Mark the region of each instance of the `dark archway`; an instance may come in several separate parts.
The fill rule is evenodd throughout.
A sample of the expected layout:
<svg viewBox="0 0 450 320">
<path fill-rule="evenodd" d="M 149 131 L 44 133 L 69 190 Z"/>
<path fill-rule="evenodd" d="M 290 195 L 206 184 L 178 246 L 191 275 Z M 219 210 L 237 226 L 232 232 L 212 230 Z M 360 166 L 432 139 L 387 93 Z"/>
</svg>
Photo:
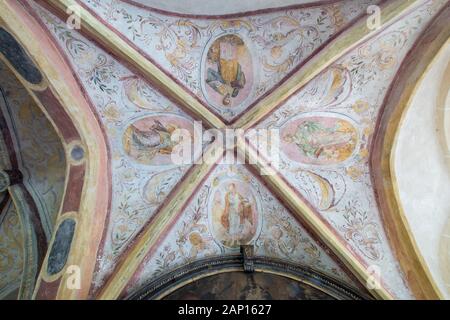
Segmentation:
<svg viewBox="0 0 450 320">
<path fill-rule="evenodd" d="M 367 293 L 359 292 L 351 288 L 337 280 L 316 271 L 306 266 L 299 265 L 276 259 L 261 257 L 252 257 L 253 269 L 244 271 L 244 258 L 240 255 L 231 255 L 229 256 L 203 259 L 183 266 L 144 285 L 135 292 L 130 294 L 126 299 L 135 300 L 166 299 L 209 299 L 216 300 L 252 299 L 269 300 L 274 299 L 287 300 L 291 299 L 302 300 L 329 299 L 356 300 L 372 299 Z"/>
</svg>

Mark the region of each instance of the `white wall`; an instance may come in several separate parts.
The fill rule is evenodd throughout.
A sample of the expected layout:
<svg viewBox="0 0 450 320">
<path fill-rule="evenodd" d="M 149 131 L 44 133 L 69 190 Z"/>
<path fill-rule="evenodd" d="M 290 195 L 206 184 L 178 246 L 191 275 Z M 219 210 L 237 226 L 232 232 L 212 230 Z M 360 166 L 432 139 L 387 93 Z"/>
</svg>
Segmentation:
<svg viewBox="0 0 450 320">
<path fill-rule="evenodd" d="M 191 0 L 187 1 L 173 0 L 134 0 L 135 2 L 159 9 L 174 12 L 190 14 L 203 14 L 216 15 L 236 13 L 276 7 L 286 6 L 309 3 L 321 2 L 317 0 L 237 0 Z"/>
<path fill-rule="evenodd" d="M 447 46 L 439 55 L 421 83 L 403 120 L 400 130 L 394 154 L 395 158 L 395 174 L 398 184 L 401 202 L 417 244 L 438 286 L 448 300 L 450 296 L 450 287 L 445 283 L 443 271 L 440 265 L 440 245 L 450 213 L 450 168 L 446 160 L 442 137 L 443 124 L 442 113 L 436 103 L 444 73 L 450 60 L 450 46 Z"/>
</svg>

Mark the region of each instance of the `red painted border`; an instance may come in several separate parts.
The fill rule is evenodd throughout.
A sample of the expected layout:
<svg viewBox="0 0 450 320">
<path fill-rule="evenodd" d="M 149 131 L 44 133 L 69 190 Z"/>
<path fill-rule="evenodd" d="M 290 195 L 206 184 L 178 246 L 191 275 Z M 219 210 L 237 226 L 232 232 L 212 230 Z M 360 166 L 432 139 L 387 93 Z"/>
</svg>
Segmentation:
<svg viewBox="0 0 450 320">
<path fill-rule="evenodd" d="M 69 212 L 79 212 L 82 194 L 84 184 L 86 167 L 85 164 L 74 166 L 73 164 L 69 169 L 68 180 L 63 203 L 62 212 L 63 214 Z"/>
<path fill-rule="evenodd" d="M 36 293 L 36 300 L 53 300 L 57 295 L 59 287 L 61 282 L 61 278 L 58 278 L 58 279 L 52 282 L 46 282 L 46 281 L 42 279 L 37 292 Z"/>
<path fill-rule="evenodd" d="M 48 88 L 43 91 L 34 91 L 34 93 L 37 97 L 43 106 L 47 111 L 50 117 L 57 125 L 58 129 L 61 133 L 63 137 L 66 144 L 70 143 L 72 141 L 80 139 L 80 135 L 74 125 L 72 120 L 60 103 L 59 101 L 50 88 Z"/>
</svg>

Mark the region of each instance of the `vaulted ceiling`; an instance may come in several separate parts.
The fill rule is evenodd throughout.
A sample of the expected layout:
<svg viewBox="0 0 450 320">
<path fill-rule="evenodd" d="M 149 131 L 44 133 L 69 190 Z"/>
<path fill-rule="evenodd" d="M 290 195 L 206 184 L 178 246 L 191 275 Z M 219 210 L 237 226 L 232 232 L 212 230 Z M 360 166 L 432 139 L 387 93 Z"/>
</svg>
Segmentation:
<svg viewBox="0 0 450 320">
<path fill-rule="evenodd" d="M 448 59 L 450 5 L 448 0 L 258 1 L 256 5 L 246 1 L 193 1 L 187 9 L 176 1 L 112 0 L 5 0 L 0 4 L 1 122 L 0 239 L 1 261 L 0 296 L 32 297 L 39 299 L 88 298 L 111 299 L 134 297 L 164 282 L 168 276 L 225 263 L 215 272 L 236 271 L 233 260 L 244 246 L 251 245 L 256 270 L 278 274 L 301 267 L 302 281 L 313 287 L 332 281 L 338 289 L 320 289 L 333 297 L 368 297 L 380 299 L 448 298 L 447 242 L 439 240 L 448 232 L 448 194 L 438 199 L 429 194 L 415 192 L 424 180 L 443 191 L 448 185 L 446 122 L 428 127 L 426 138 L 419 147 L 433 155 L 435 172 L 433 179 L 413 164 L 422 157 L 409 138 L 431 122 L 421 120 L 420 95 L 428 94 L 427 119 L 446 118 L 448 79 L 443 75 Z M 176 164 L 171 157 L 178 144 L 169 136 L 179 128 L 194 138 L 191 161 Z M 427 219 L 436 220 L 421 229 L 426 221 L 416 206 L 427 199 L 436 205 Z M 238 134 L 226 145 L 221 138 L 232 129 Z M 278 135 L 267 145 L 261 142 L 267 132 Z M 73 275 L 79 275 L 79 289 L 72 289 Z M 34 211 L 33 219 L 25 218 L 27 210 Z M 426 232 L 436 234 L 431 241 Z"/>
</svg>

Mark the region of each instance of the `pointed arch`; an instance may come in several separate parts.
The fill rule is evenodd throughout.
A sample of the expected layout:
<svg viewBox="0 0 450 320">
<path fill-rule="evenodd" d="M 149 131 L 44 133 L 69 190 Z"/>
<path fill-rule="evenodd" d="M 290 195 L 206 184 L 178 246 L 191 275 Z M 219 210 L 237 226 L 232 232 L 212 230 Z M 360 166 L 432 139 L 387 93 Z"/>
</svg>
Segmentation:
<svg viewBox="0 0 450 320">
<path fill-rule="evenodd" d="M 62 140 L 68 162 L 63 200 L 56 222 L 60 227 L 68 219 L 74 220 L 75 224 L 71 239 L 58 239 L 58 231 L 54 232 L 38 278 L 34 294 L 34 298 L 59 299 L 82 299 L 87 298 L 95 266 L 97 251 L 100 244 L 109 209 L 111 181 L 110 176 L 108 143 L 97 116 L 89 101 L 85 96 L 81 87 L 73 75 L 70 68 L 44 30 L 19 2 L 6 0 L 0 3 L 0 25 L 19 45 L 42 75 L 42 81 L 28 81 L 18 69 L 13 67 L 13 60 L 6 61 L 50 120 Z M 60 247 L 60 241 L 70 241 L 66 258 L 56 274 L 49 274 L 49 264 L 53 263 L 49 257 L 54 247 Z M 76 265 L 80 269 L 81 285 L 79 291 L 66 287 L 66 280 L 70 275 L 65 273 L 69 265 Z"/>
<path fill-rule="evenodd" d="M 385 229 L 391 245 L 404 272 L 408 283 L 417 299 L 441 299 L 442 295 L 434 282 L 414 239 L 401 205 L 395 180 L 393 155 L 397 135 L 403 116 L 409 105 L 417 87 L 430 64 L 450 35 L 450 26 L 448 22 L 450 18 L 450 7 L 448 3 L 420 37 L 403 62 L 385 98 L 382 111 L 378 119 L 372 149 L 370 162 L 372 179 L 376 190 L 377 200 L 384 222 Z"/>
</svg>

